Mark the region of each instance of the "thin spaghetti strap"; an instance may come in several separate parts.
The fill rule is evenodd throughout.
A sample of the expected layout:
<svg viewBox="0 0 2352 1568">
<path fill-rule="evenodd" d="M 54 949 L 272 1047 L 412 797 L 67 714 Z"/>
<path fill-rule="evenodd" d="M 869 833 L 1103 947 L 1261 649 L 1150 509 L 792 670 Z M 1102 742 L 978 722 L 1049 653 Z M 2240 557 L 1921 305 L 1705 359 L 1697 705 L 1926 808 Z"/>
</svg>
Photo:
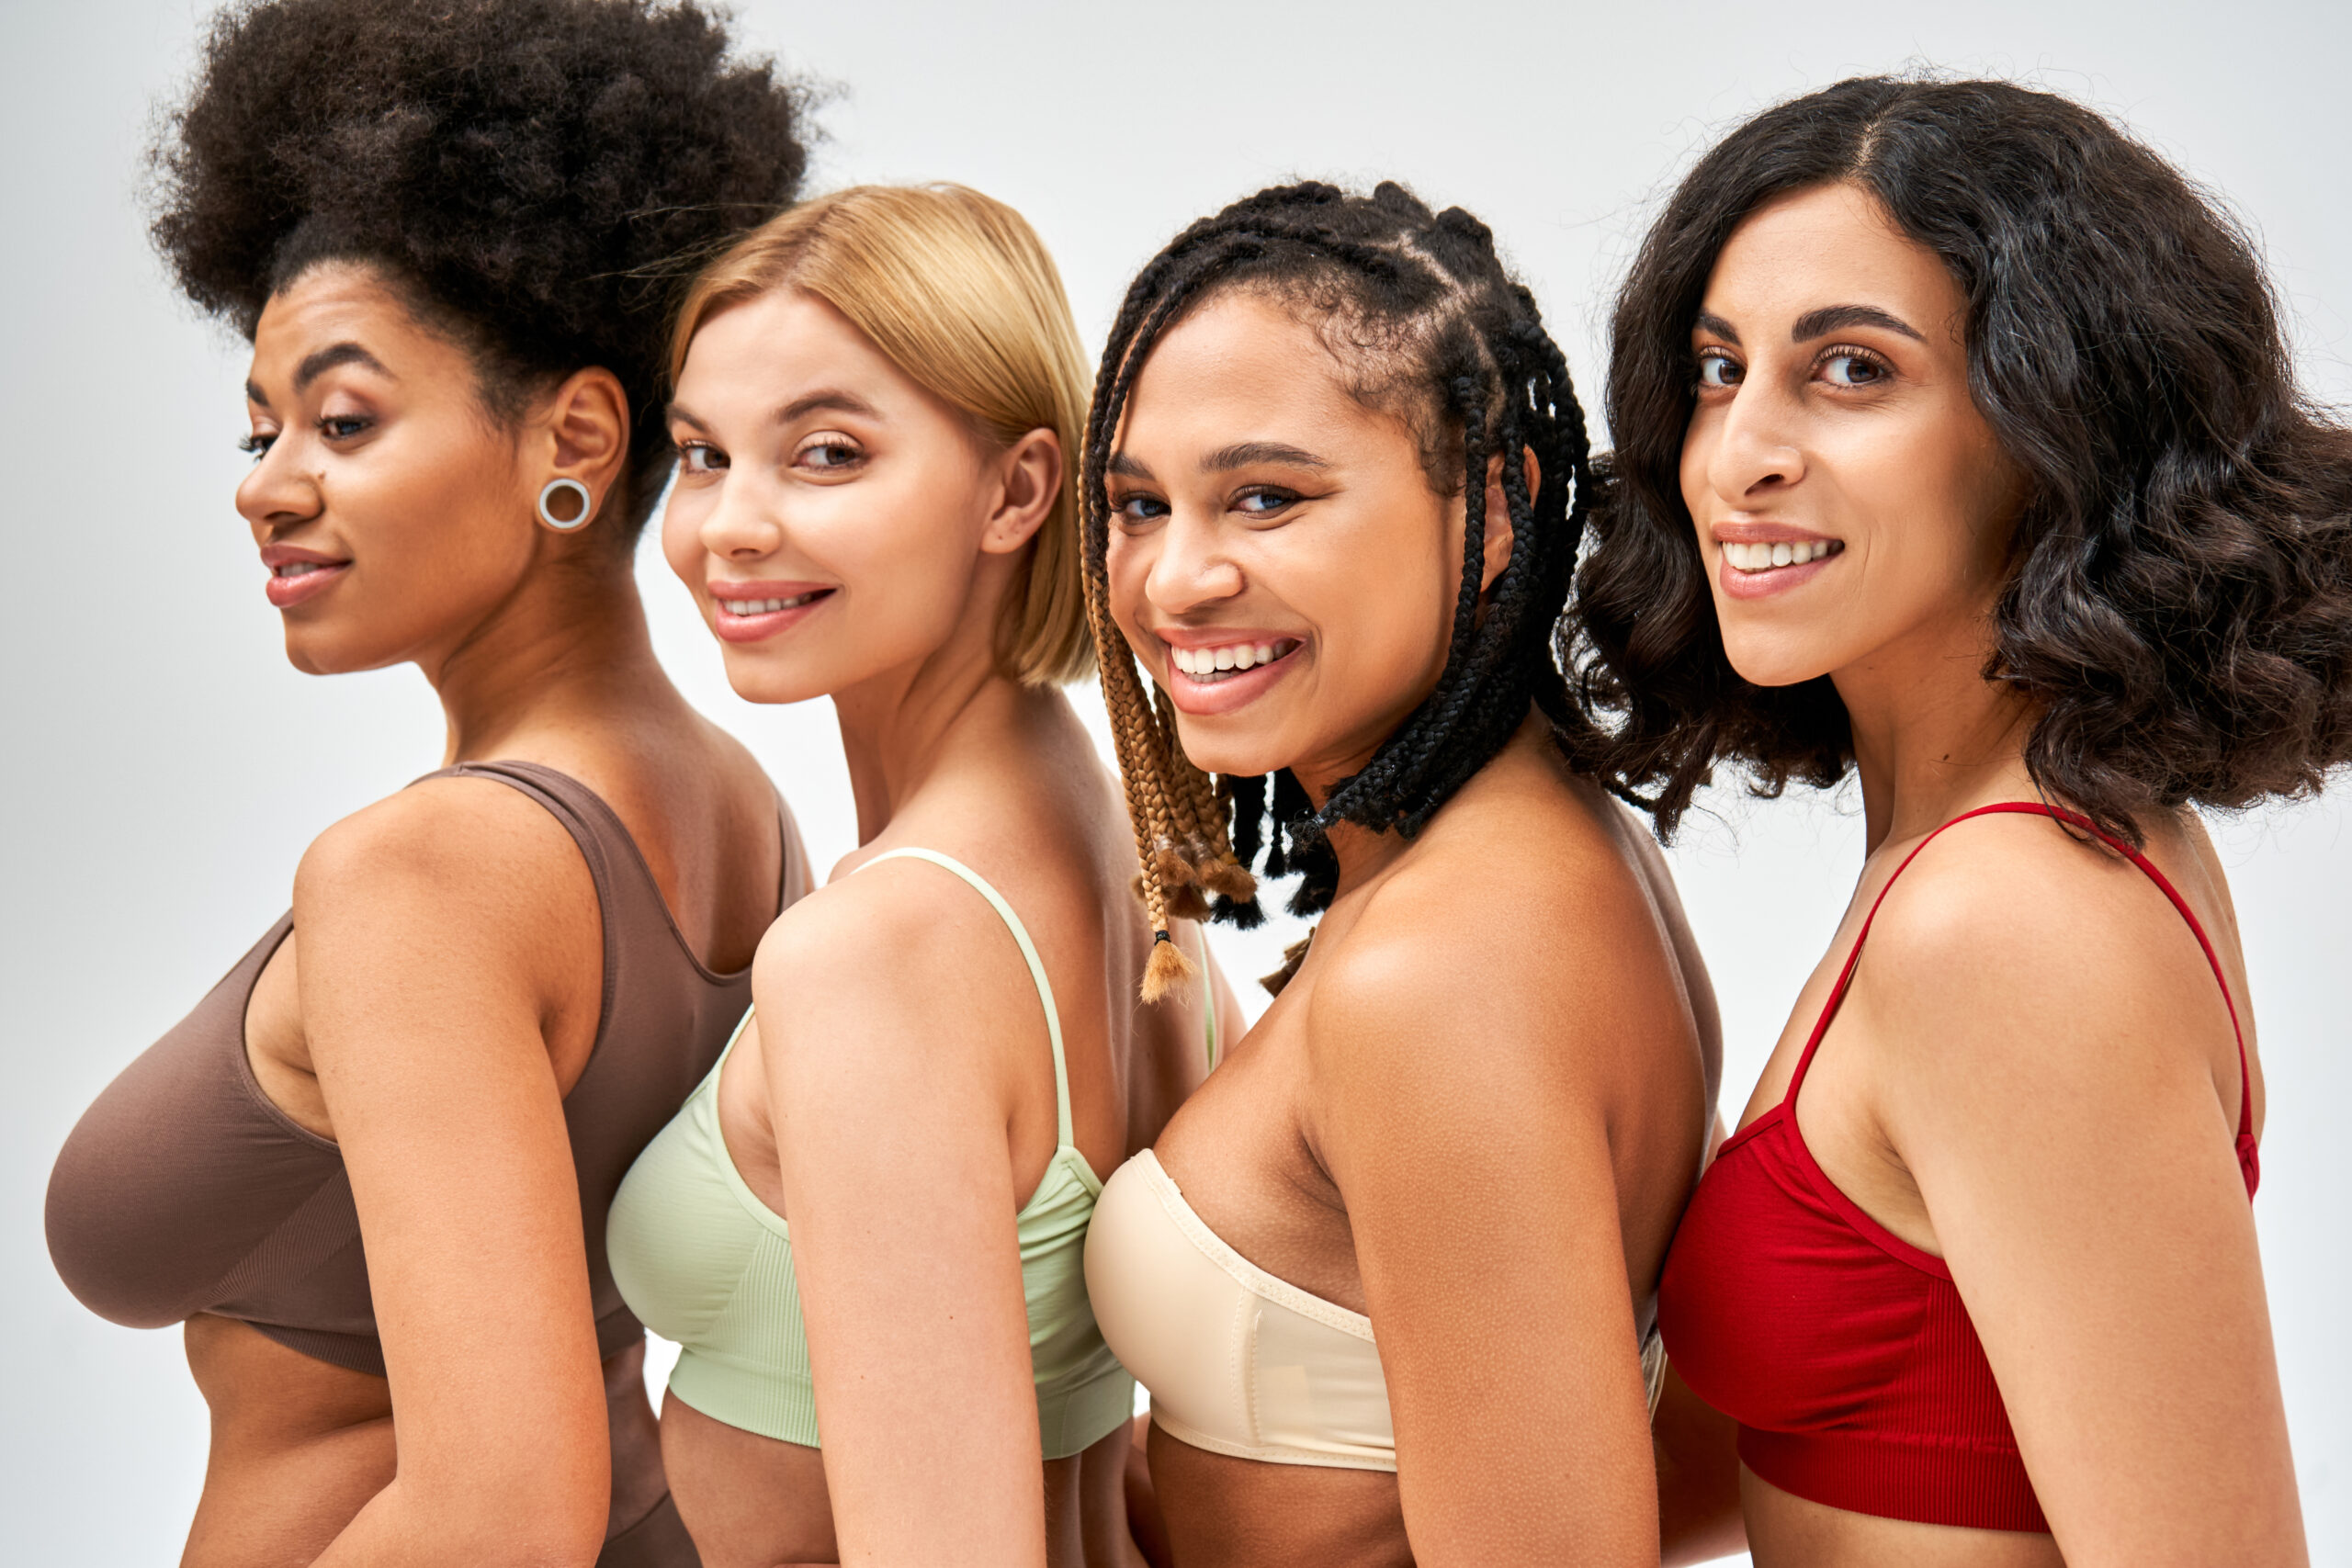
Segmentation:
<svg viewBox="0 0 2352 1568">
<path fill-rule="evenodd" d="M 888 851 L 863 863 L 859 871 L 885 861 L 902 858 L 921 860 L 938 866 L 959 877 L 983 897 L 1001 919 L 1017 942 L 1043 1004 L 1053 1057 L 1057 1104 L 1058 1145 L 1068 1147 L 1073 1145 L 1074 1128 L 1067 1075 L 1064 1045 L 1056 1003 L 1046 969 L 1028 932 L 1007 901 L 984 879 L 966 865 L 942 853 L 923 848 L 909 847 Z"/>
<path fill-rule="evenodd" d="M 1209 954 L 1204 926 L 1201 931 L 1203 948 L 1201 969 L 1205 1027 L 1207 1068 L 1213 1072 L 1217 1063 L 1218 1044 L 1216 1002 L 1213 972 L 1207 961 Z"/>
<path fill-rule="evenodd" d="M 1792 1107 L 1814 1055 L 1849 988 L 1862 948 L 1879 909 L 1896 881 L 1923 850 L 1945 830 L 1974 818 L 1998 814 L 2040 815 L 2084 830 L 2129 860 L 2154 882 L 2181 916 L 2200 946 L 2222 994 L 2235 1036 L 2241 1072 L 2241 1103 L 2237 1134 L 2242 1144 L 2252 1139 L 2250 1074 L 2242 1025 L 2228 982 L 2210 939 L 2189 906 L 2163 873 L 2139 851 L 2104 833 L 2080 813 L 2039 802 L 2004 802 L 1979 807 L 1949 820 L 1926 836 L 1900 863 L 1874 901 L 1797 1065 L 1782 1103 Z"/>
</svg>

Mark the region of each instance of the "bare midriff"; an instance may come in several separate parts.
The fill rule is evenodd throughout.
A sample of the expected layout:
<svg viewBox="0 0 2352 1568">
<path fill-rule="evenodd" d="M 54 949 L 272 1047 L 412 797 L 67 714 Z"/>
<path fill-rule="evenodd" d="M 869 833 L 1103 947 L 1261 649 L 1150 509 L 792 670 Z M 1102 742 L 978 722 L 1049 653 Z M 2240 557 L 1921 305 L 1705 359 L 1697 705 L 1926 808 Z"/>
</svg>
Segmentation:
<svg viewBox="0 0 2352 1568">
<path fill-rule="evenodd" d="M 820 1450 L 769 1438 L 722 1423 L 670 1396 L 661 1417 L 661 1445 L 679 1513 L 693 1536 L 705 1568 L 777 1568 L 839 1562 L 839 1554 Z M 1123 1427 L 1079 1455 L 1043 1462 L 1048 1568 L 1130 1568 L 1140 1562 L 1127 1542 L 1123 1479 L 1129 1431 Z"/>
<path fill-rule="evenodd" d="M 1413 1559 L 1404 1526 L 1396 1476 L 1394 1472 L 1266 1462 L 1227 1456 L 1192 1446 L 1154 1426 L 1148 1443 L 1151 1477 L 1177 1561 L 1187 1568 L 1284 1568 L 1305 1562 L 1322 1568 L 1411 1568 Z"/>
<path fill-rule="evenodd" d="M 313 1562 L 395 1474 L 397 1459 L 389 1382 L 318 1360 L 273 1341 L 246 1324 L 204 1314 L 187 1321 L 184 1340 L 190 1369 L 210 1412 L 210 1442 L 205 1480 L 181 1568 L 300 1568 Z M 613 1457 L 612 1532 L 632 1526 L 660 1502 L 664 1491 L 658 1427 L 645 1389 L 642 1344 L 607 1359 L 603 1365 Z"/>
<path fill-rule="evenodd" d="M 1758 1568 L 1873 1568 L 1896 1562 L 1907 1568 L 2064 1568 L 2064 1560 L 2051 1535 L 1930 1524 L 1865 1515 L 1814 1502 L 1774 1487 L 1743 1466 L 1739 1481 L 1751 1555 Z"/>
</svg>

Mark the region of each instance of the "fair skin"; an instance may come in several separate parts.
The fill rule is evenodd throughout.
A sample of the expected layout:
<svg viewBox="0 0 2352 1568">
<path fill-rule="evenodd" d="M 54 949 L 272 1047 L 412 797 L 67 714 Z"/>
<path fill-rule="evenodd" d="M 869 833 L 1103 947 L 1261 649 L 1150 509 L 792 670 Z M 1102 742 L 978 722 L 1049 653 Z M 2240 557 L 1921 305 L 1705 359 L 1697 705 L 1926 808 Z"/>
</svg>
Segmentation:
<svg viewBox="0 0 2352 1568">
<path fill-rule="evenodd" d="M 1921 852 L 1880 911 L 1853 985 L 1808 1074 L 1796 1108 L 1804 1140 L 1835 1185 L 1894 1236 L 1946 1260 L 1989 1359 L 2052 1536 L 1969 1529 L 1867 1517 L 1804 1500 L 1740 1472 L 1747 1536 L 1758 1563 L 1998 1568 L 2303 1563 L 2306 1558 L 2250 1207 L 2233 1151 L 2241 1093 L 2238 1053 L 2222 992 L 2186 924 L 2138 869 L 2039 818 L 1998 816 L 1957 827 Z M 1902 859 L 1938 826 L 1980 805 L 2039 798 L 2021 755 L 2034 715 L 2023 699 L 1982 679 L 2007 537 L 2023 487 L 1969 396 L 1961 293 L 1937 257 L 1903 235 L 1863 192 L 1835 185 L 1782 197 L 1748 218 L 1724 246 L 1692 333 L 1701 386 L 1683 453 L 1682 480 L 1733 669 L 1765 686 L 1829 675 L 1850 716 L 1870 849 L 1850 908 L 1797 1003 L 1743 1120 L 1778 1104 L 1865 913 Z M 2213 942 L 2245 1031 L 2256 1130 L 2264 1104 L 2237 928 L 2218 858 L 2191 814 L 2144 818 L 2145 854 L 2176 885 Z M 1741 574 L 1731 555 L 1770 540 L 1835 547 L 1815 562 Z"/>
<path fill-rule="evenodd" d="M 753 972 L 756 1015 L 721 1072 L 718 1117 L 729 1152 L 756 1197 L 789 1223 L 824 1439 L 821 1451 L 730 1427 L 671 1397 L 663 1404 L 662 1446 L 682 1513 L 711 1568 L 810 1562 L 1118 1565 L 1129 1561 L 1122 1492 L 1125 1427 L 1077 1457 L 1043 1459 L 1013 1217 L 1044 1177 L 1057 1143 L 1052 1056 L 1037 993 L 1004 926 L 970 887 L 934 866 L 901 861 L 846 874 L 899 845 L 936 850 L 975 869 L 1013 906 L 1039 949 L 1062 1021 L 1077 1146 L 1098 1175 L 1147 1144 L 1203 1072 L 1205 1021 L 1197 994 L 1152 1010 L 1133 1000 L 1150 939 L 1131 893 L 1135 852 L 1115 787 L 1062 694 L 1009 679 L 996 657 L 998 618 L 1063 487 L 1062 450 L 1049 429 L 1001 446 L 900 369 L 831 305 L 788 288 L 718 311 L 696 331 L 671 413 L 684 465 L 664 521 L 663 550 L 723 641 L 730 682 L 752 701 L 833 700 L 858 807 L 860 848 L 766 934 Z"/>
<path fill-rule="evenodd" d="M 664 1489 L 638 1348 L 600 1365 L 563 1097 L 584 1068 L 600 1021 L 603 941 L 594 883 L 573 840 L 541 806 L 495 782 L 458 778 L 406 789 L 334 825 L 311 846 L 295 878 L 294 929 L 260 974 L 244 1016 L 246 1052 L 261 1087 L 291 1120 L 338 1145 L 360 1219 L 386 1379 L 312 1360 L 228 1318 L 190 1319 L 187 1354 L 213 1416 L 207 1479 L 183 1562 L 213 1565 L 591 1562 L 609 1530 L 640 1519 Z M 236 496 L 272 574 L 291 662 L 316 674 L 414 662 L 436 689 L 448 726 L 443 761 L 525 759 L 571 773 L 611 803 L 642 851 L 688 943 L 713 968 L 741 969 L 776 905 L 780 830 L 774 792 L 747 753 L 688 708 L 656 666 L 613 519 L 560 536 L 534 521 L 538 487 L 560 474 L 580 479 L 600 503 L 620 480 L 628 434 L 627 399 L 609 372 L 586 368 L 547 389 L 514 423 L 485 412 L 467 352 L 427 326 L 366 265 L 322 264 L 271 299 L 257 327 L 248 393 L 256 463 Z"/>
<path fill-rule="evenodd" d="M 1699 1165 L 1712 1097 L 1713 999 L 1657 853 L 1628 817 L 1564 767 L 1541 723 L 1531 719 L 1414 839 L 1338 829 L 1339 891 L 1298 973 L 1217 1074 L 1172 1120 L 1156 1152 L 1207 1226 L 1261 1269 L 1373 1319 L 1396 1435 L 1396 1473 L 1256 1462 L 1214 1454 L 1152 1429 L 1149 1464 L 1176 1560 L 1191 1568 L 1311 1562 L 1335 1565 L 1657 1562 L 1656 1506 L 1639 1349 L 1664 1249 Z M 1431 488 L 1413 430 L 1357 400 L 1318 333 L 1257 294 L 1227 291 L 1201 306 L 1155 345 L 1135 385 L 1111 468 L 1110 607 L 1149 675 L 1172 695 L 1184 750 L 1198 766 L 1238 775 L 1289 767 L 1317 800 L 1361 766 L 1439 678 L 1461 569 L 1465 506 Z M 1224 679 L 1196 680 L 1178 666 L 1180 650 L 1266 645 L 1272 661 Z M 1485 582 L 1507 564 L 1511 536 L 1497 464 L 1488 483 Z"/>
</svg>

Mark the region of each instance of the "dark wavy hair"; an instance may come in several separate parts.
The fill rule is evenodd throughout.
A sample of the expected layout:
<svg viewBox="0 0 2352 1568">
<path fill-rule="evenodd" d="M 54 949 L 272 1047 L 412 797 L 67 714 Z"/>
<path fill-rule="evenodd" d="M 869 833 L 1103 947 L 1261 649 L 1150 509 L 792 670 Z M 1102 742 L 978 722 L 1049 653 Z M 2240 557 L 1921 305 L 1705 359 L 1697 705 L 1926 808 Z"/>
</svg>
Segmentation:
<svg viewBox="0 0 2352 1568">
<path fill-rule="evenodd" d="M 1566 594 L 1589 492 L 1586 424 L 1565 363 L 1528 289 L 1507 272 L 1487 225 L 1458 207 L 1436 213 L 1399 184 L 1383 183 L 1367 197 L 1313 182 L 1268 188 L 1185 229 L 1132 282 L 1106 344 L 1088 425 L 1081 476 L 1086 580 L 1106 700 L 1143 863 L 1143 890 L 1155 930 L 1165 936 L 1170 916 L 1208 914 L 1249 928 L 1261 920 L 1252 872 L 1262 849 L 1265 874 L 1302 876 L 1289 907 L 1297 915 L 1319 913 L 1335 895 L 1338 868 L 1325 836 L 1340 820 L 1409 837 L 1496 754 L 1536 705 L 1561 726 L 1582 726 L 1549 647 Z M 1293 775 L 1210 780 L 1184 758 L 1165 694 L 1150 695 L 1107 608 L 1108 459 L 1129 392 L 1157 341 L 1192 310 L 1232 289 L 1268 295 L 1319 333 L 1363 402 L 1403 416 L 1421 444 L 1424 468 L 1438 493 L 1465 497 L 1464 570 L 1452 609 L 1448 658 L 1433 690 L 1317 811 Z M 1510 563 L 1482 594 L 1488 466 L 1497 456 L 1513 533 Z M 1182 967 L 1172 945 L 1156 945 L 1148 997 Z M 1531 493 L 1518 454 L 1535 453 L 1538 482 Z"/>
<path fill-rule="evenodd" d="M 2025 693 L 2037 710 L 2024 758 L 2038 787 L 2132 843 L 2142 814 L 2190 802 L 2227 808 L 2316 790 L 2352 742 L 2352 436 L 2299 393 L 2271 289 L 2247 236 L 2174 167 L 2102 117 L 2065 98 L 2001 82 L 1857 78 L 1759 113 L 1729 134 L 1684 179 L 1645 241 L 1615 307 L 1607 409 L 1615 446 L 1560 650 L 1609 739 L 1586 762 L 1669 833 L 1720 760 L 1744 769 L 1756 794 L 1838 783 L 1852 761 L 1848 714 L 1826 676 L 1781 689 L 1749 685 L 1729 669 L 1678 469 L 1696 385 L 1689 335 L 1716 256 L 1744 217 L 1781 194 L 1845 181 L 1871 194 L 1905 234 L 1939 257 L 1965 297 L 1964 335 L 1973 398 L 2027 483 L 1984 676 Z"/>
<path fill-rule="evenodd" d="M 318 262 L 357 261 L 377 267 L 416 315 L 470 353 L 488 410 L 510 420 L 534 392 L 587 366 L 609 368 L 627 390 L 634 421 L 616 538 L 633 538 L 659 492 L 671 452 L 660 411 L 668 310 L 696 260 L 789 203 L 805 171 L 805 94 L 763 61 L 731 61 L 723 21 L 692 0 L 247 0 L 213 19 L 197 80 L 153 150 L 153 238 L 187 297 L 251 337 L 268 298 Z"/>
</svg>

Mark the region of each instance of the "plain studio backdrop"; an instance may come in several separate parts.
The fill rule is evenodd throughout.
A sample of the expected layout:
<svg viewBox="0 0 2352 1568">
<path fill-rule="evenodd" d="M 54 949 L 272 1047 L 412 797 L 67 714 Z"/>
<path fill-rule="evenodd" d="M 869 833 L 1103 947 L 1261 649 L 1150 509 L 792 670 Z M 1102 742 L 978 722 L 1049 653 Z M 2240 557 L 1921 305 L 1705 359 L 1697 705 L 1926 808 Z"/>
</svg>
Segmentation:
<svg viewBox="0 0 2352 1568">
<path fill-rule="evenodd" d="M 146 245 L 138 199 L 141 151 L 158 103 L 184 83 L 208 6 L 187 0 L 6 0 L 0 6 L 0 291 L 7 570 L 0 579 L 0 667 L 6 673 L 0 1134 L 0 1500 L 17 1563 L 153 1563 L 175 1556 L 201 1482 L 207 1424 L 175 1334 L 126 1331 L 85 1313 L 55 1280 L 41 1238 L 41 1197 L 53 1154 L 83 1108 L 123 1065 L 181 1015 L 285 907 L 300 852 L 325 825 L 439 764 L 439 711 L 413 669 L 320 681 L 288 667 L 246 528 L 233 510 L 245 347 L 178 300 Z M 2234 208 L 2266 246 L 2314 394 L 2352 402 L 2352 211 L 2344 200 L 2343 61 L 2352 52 L 2352 11 L 2336 3 L 1692 5 L 1244 4 L 1015 6 L 762 3 L 741 8 L 741 39 L 830 86 L 810 189 L 860 181 L 957 179 L 1027 214 L 1057 254 L 1092 353 L 1132 273 L 1182 224 L 1263 185 L 1305 175 L 1363 185 L 1390 175 L 1486 218 L 1544 305 L 1594 406 L 1606 302 L 1666 185 L 1718 133 L 1760 105 L 1851 74 L 1923 64 L 2037 82 L 2119 115 Z M 2259 1221 L 2278 1348 L 2314 1560 L 2352 1562 L 2352 1350 L 2346 1346 L 2346 1243 L 2335 1127 L 2352 1101 L 2342 1018 L 2352 848 L 2340 790 L 2324 801 L 2215 821 L 2241 917 L 2270 1092 Z M 1837 923 L 1861 859 L 1859 802 L 1851 790 L 1756 805 L 1720 790 L 1671 852 L 1724 1007 L 1726 1115 L 1736 1117 L 1800 985 Z M 854 846 L 854 815 L 828 705 L 759 709 L 734 698 L 686 596 L 649 548 L 639 565 L 662 659 L 690 697 L 752 746 L 794 803 L 821 867 Z M 1295 928 L 1216 941 L 1237 979 L 1264 972 Z"/>
</svg>

